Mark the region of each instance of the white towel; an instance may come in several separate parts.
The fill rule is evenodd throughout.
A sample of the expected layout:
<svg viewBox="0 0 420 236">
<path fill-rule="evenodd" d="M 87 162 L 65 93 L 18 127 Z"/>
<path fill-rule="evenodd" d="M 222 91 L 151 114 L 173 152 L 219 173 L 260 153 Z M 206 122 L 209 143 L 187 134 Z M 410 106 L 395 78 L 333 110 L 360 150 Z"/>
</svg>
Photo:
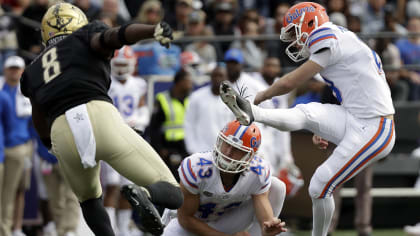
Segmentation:
<svg viewBox="0 0 420 236">
<path fill-rule="evenodd" d="M 97 165 L 95 160 L 96 150 L 96 143 L 91 123 L 89 117 L 87 109 L 86 104 L 82 104 L 75 107 L 65 112 L 65 115 L 68 122 L 71 130 L 73 134 L 75 143 L 84 168 L 91 168 Z"/>
<path fill-rule="evenodd" d="M 24 117 L 31 116 L 32 112 L 32 109 L 31 104 L 29 99 L 24 96 L 21 92 L 20 86 L 19 84 L 17 89 L 16 96 L 16 113 L 18 117 Z"/>
</svg>

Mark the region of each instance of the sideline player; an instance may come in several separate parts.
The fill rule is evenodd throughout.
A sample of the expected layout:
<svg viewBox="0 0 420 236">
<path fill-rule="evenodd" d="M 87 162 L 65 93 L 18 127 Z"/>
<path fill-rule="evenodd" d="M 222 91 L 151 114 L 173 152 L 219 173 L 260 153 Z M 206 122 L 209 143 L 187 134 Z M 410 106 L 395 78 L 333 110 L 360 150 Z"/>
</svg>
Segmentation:
<svg viewBox="0 0 420 236">
<path fill-rule="evenodd" d="M 334 151 L 324 163 L 318 167 L 310 182 L 309 191 L 313 204 L 313 236 L 326 236 L 334 209 L 332 194 L 335 188 L 354 176 L 370 164 L 385 157 L 393 147 L 395 140 L 393 116 L 394 112 L 390 91 L 378 55 L 365 44 L 352 32 L 331 23 L 324 7 L 312 2 L 302 2 L 291 7 L 285 17 L 280 39 L 286 42 L 291 42 L 286 49 L 286 54 L 293 60 L 297 62 L 309 58 L 306 62 L 295 70 L 285 75 L 267 89 L 258 93 L 254 101 L 256 105 L 272 97 L 284 94 L 292 90 L 319 73 L 331 88 L 341 105 L 313 103 L 297 106 L 291 109 L 264 109 L 251 104 L 234 91 L 229 84 L 221 84 L 221 99 L 227 104 L 241 123 L 245 125 L 253 121 L 261 122 L 284 131 L 307 129 L 316 135 L 337 145 Z"/>
<path fill-rule="evenodd" d="M 135 72 L 136 58 L 131 46 L 125 46 L 115 52 L 114 56 L 111 60 L 111 85 L 108 94 L 112 99 L 114 104 L 127 124 L 138 131 L 143 133 L 150 120 L 150 114 L 146 104 L 146 97 L 147 85 L 144 79 L 131 75 Z M 101 162 L 101 174 L 105 188 L 104 199 L 104 205 L 107 212 L 110 217 L 112 227 L 120 236 L 129 235 L 129 226 L 132 214 L 130 205 L 124 198 L 120 198 L 120 186 L 133 183 L 122 176 L 109 165 L 105 162 Z"/>
<path fill-rule="evenodd" d="M 125 186 L 122 191 L 142 219 L 141 226 L 154 234 L 160 234 L 163 230 L 160 216 L 152 203 L 171 209 L 178 209 L 182 204 L 183 196 L 178 183 L 153 148 L 125 123 L 107 93 L 110 85 L 110 60 L 115 49 L 119 49 L 124 45 L 132 44 L 140 40 L 153 37 L 162 44 L 168 46 L 172 38 L 172 31 L 166 23 L 162 22 L 157 25 L 147 25 L 132 23 L 110 29 L 102 23 L 97 21 L 90 23 L 80 9 L 68 3 L 57 3 L 49 8 L 43 18 L 41 28 L 42 38 L 47 47 L 26 69 L 21 80 L 21 87 L 23 94 L 31 99 L 34 125 L 44 144 L 50 148 L 59 161 L 64 176 L 79 200 L 85 220 L 95 235 L 108 236 L 114 235 L 109 218 L 102 204 L 102 190 L 100 185 L 98 161 L 103 160 L 128 179 L 144 188 L 133 185 Z"/>
<path fill-rule="evenodd" d="M 284 183 L 275 177 L 271 177 L 269 164 L 256 154 L 261 142 L 261 136 L 259 128 L 254 124 L 247 126 L 240 125 L 238 121 L 231 121 L 220 131 L 213 152 L 195 153 L 184 160 L 178 170 L 181 181 L 181 188 L 184 194 L 184 203 L 177 213 L 177 218 L 171 220 L 165 229 L 164 235 L 170 236 L 175 235 L 179 236 L 202 235 L 233 235 L 238 236 L 255 235 L 276 235 L 282 232 L 286 231 L 284 222 L 277 218 L 282 208 L 286 191 Z"/>
</svg>

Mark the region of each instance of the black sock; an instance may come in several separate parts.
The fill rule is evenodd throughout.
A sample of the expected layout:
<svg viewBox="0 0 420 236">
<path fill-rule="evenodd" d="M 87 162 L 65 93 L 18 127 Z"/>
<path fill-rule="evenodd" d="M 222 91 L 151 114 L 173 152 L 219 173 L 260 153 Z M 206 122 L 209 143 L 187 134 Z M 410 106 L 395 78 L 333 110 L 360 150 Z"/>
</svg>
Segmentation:
<svg viewBox="0 0 420 236">
<path fill-rule="evenodd" d="M 113 232 L 109 217 L 102 203 L 102 197 L 94 199 L 90 199 L 80 203 L 81 209 L 82 207 L 83 216 L 87 224 L 96 236 L 115 236 L 114 232 Z"/>
<path fill-rule="evenodd" d="M 183 195 L 180 188 L 173 185 L 167 182 L 161 181 L 160 181 L 145 187 L 148 191 L 149 191 L 151 199 L 152 202 L 157 205 L 167 208 L 172 209 L 176 209 L 180 208 L 183 202 Z"/>
</svg>

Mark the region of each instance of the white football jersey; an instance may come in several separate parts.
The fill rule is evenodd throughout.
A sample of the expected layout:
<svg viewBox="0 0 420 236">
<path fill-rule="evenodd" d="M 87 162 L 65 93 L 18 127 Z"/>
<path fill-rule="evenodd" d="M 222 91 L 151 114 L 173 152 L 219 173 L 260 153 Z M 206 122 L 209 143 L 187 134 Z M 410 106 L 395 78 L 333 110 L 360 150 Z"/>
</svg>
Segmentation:
<svg viewBox="0 0 420 236">
<path fill-rule="evenodd" d="M 261 158 L 255 156 L 249 169 L 241 173 L 240 177 L 234 186 L 230 189 L 225 189 L 222 183 L 219 169 L 213 165 L 213 152 L 206 152 L 204 153 L 197 153 L 185 158 L 178 169 L 179 175 L 182 183 L 188 191 L 194 194 L 199 194 L 200 200 L 200 205 L 198 211 L 195 216 L 206 222 L 218 220 L 224 214 L 235 209 L 244 202 L 251 199 L 251 196 L 261 194 L 269 190 L 271 185 L 269 164 Z"/>
<path fill-rule="evenodd" d="M 326 48 L 330 49 L 331 55 L 328 63 L 320 73 L 326 83 L 330 86 L 339 102 L 352 114 L 359 118 L 369 118 L 389 115 L 395 113 L 390 93 L 390 90 L 387 84 L 379 56 L 363 42 L 352 32 L 343 27 L 337 26 L 329 22 L 322 25 L 317 29 L 312 32 L 308 38 L 308 47 L 312 57 L 314 53 L 321 49 Z"/>
<path fill-rule="evenodd" d="M 131 119 L 135 119 L 136 113 L 141 97 L 146 93 L 147 89 L 147 85 L 144 79 L 137 77 L 129 76 L 129 77 L 124 84 L 113 78 L 109 89 L 108 94 L 111 98 L 113 102 L 126 122 L 130 121 Z"/>
</svg>

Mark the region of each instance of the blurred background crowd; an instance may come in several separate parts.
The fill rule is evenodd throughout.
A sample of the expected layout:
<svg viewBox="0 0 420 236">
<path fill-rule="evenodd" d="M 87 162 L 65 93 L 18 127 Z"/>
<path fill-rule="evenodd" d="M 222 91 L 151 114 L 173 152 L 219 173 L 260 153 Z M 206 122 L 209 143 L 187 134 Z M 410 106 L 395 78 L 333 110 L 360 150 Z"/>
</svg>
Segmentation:
<svg viewBox="0 0 420 236">
<path fill-rule="evenodd" d="M 224 80 L 234 81 L 245 75 L 268 85 L 298 65 L 289 59 L 284 51 L 287 45 L 278 39 L 287 10 L 296 1 L 275 0 L 69 0 L 86 14 L 90 21 L 99 20 L 110 26 L 117 26 L 132 22 L 155 24 L 163 20 L 169 23 L 174 31 L 175 41 L 168 50 L 156 43 L 146 41 L 132 46 L 132 52 L 122 56 L 134 61 L 133 74 L 137 80 L 141 80 L 138 99 L 139 115 L 144 117 L 133 126 L 151 143 L 175 174 L 180 161 L 189 154 L 199 151 L 211 150 L 220 126 L 233 117 L 226 117 L 229 113 L 219 99 L 215 100 L 199 88 L 209 87 L 208 93 L 217 96 L 219 83 Z M 65 186 L 57 167 L 55 158 L 39 145 L 30 123 L 30 114 L 25 113 L 25 104 L 16 94 L 18 79 L 23 70 L 44 48 L 41 42 L 40 23 L 52 0 L 0 0 L 0 72 L 4 94 L 0 95 L 11 97 L 11 105 L 1 105 L 3 138 L 1 146 L 0 171 L 0 199 L 3 206 L 0 210 L 0 214 L 13 216 L 7 224 L 11 227 L 14 236 L 23 236 L 24 225 L 42 225 L 46 233 L 51 228 L 60 235 L 72 236 L 78 221 L 78 212 L 71 211 L 78 203 Z M 415 184 L 420 190 L 420 180 L 416 181 L 419 168 L 420 150 L 418 146 L 420 115 L 420 0 L 326 0 L 317 2 L 325 6 L 332 22 L 356 33 L 380 56 L 397 110 L 404 114 L 396 117 L 398 141 L 394 153 L 396 161 L 384 167 L 377 169 L 375 173 L 385 173 L 385 177 L 377 182 L 383 187 L 411 187 Z M 278 145 L 278 160 L 271 160 L 274 166 L 285 166 L 276 162 L 296 163 L 301 170 L 306 185 L 316 165 L 303 161 L 308 152 L 323 159 L 328 154 L 312 149 L 304 153 L 298 148 L 309 143 L 307 136 L 290 135 L 280 138 L 284 144 Z M 303 86 L 280 100 L 273 100 L 274 108 L 287 107 L 310 102 L 336 103 L 331 91 L 320 79 L 315 78 Z M 133 103 L 122 104 L 128 99 L 114 96 L 114 103 L 122 113 L 132 113 Z M 362 177 L 362 189 L 369 191 L 372 186 L 372 169 L 367 175 Z M 371 232 L 370 218 L 371 212 L 367 211 L 368 216 L 359 232 Z M 286 215 L 308 217 L 307 211 L 288 211 L 286 202 Z M 105 197 L 105 204 L 110 208 L 116 208 L 116 199 Z M 388 176 L 397 172 L 403 176 L 397 181 L 389 181 Z M 8 166 L 13 165 L 16 155 L 21 167 L 18 172 Z M 216 132 L 211 134 L 199 131 L 207 125 Z M 45 186 L 29 180 L 30 175 L 45 182 Z M 18 121 L 20 125 L 14 127 L 7 123 L 9 119 Z M 358 200 L 367 202 L 368 208 L 372 208 L 372 203 L 364 197 Z M 411 224 L 418 222 L 418 216 L 404 223 Z M 401 161 L 405 161 L 400 170 L 393 172 Z M 405 225 L 397 219 L 392 227 Z M 7 137 L 8 133 L 20 133 L 13 138 Z M 119 65 L 112 67 L 115 77 L 122 75 L 114 72 Z M 48 205 L 48 199 L 56 199 L 53 204 Z M 168 131 L 171 125 L 180 129 Z M 108 214 L 116 214 L 115 210 L 109 209 Z M 276 146 L 276 136 L 273 140 L 272 148 Z M 338 223 L 337 216 L 331 231 Z M 398 132 L 399 118 L 402 131 Z M 309 201 L 297 196 L 298 201 Z M 33 153 L 41 158 L 32 159 Z M 39 170 L 30 172 L 31 166 Z M 9 112 L 15 117 L 6 117 Z M 218 123 L 213 128 L 210 123 Z M 171 115 L 177 119 L 170 120 Z M 208 138 L 201 140 L 207 134 Z"/>
</svg>

